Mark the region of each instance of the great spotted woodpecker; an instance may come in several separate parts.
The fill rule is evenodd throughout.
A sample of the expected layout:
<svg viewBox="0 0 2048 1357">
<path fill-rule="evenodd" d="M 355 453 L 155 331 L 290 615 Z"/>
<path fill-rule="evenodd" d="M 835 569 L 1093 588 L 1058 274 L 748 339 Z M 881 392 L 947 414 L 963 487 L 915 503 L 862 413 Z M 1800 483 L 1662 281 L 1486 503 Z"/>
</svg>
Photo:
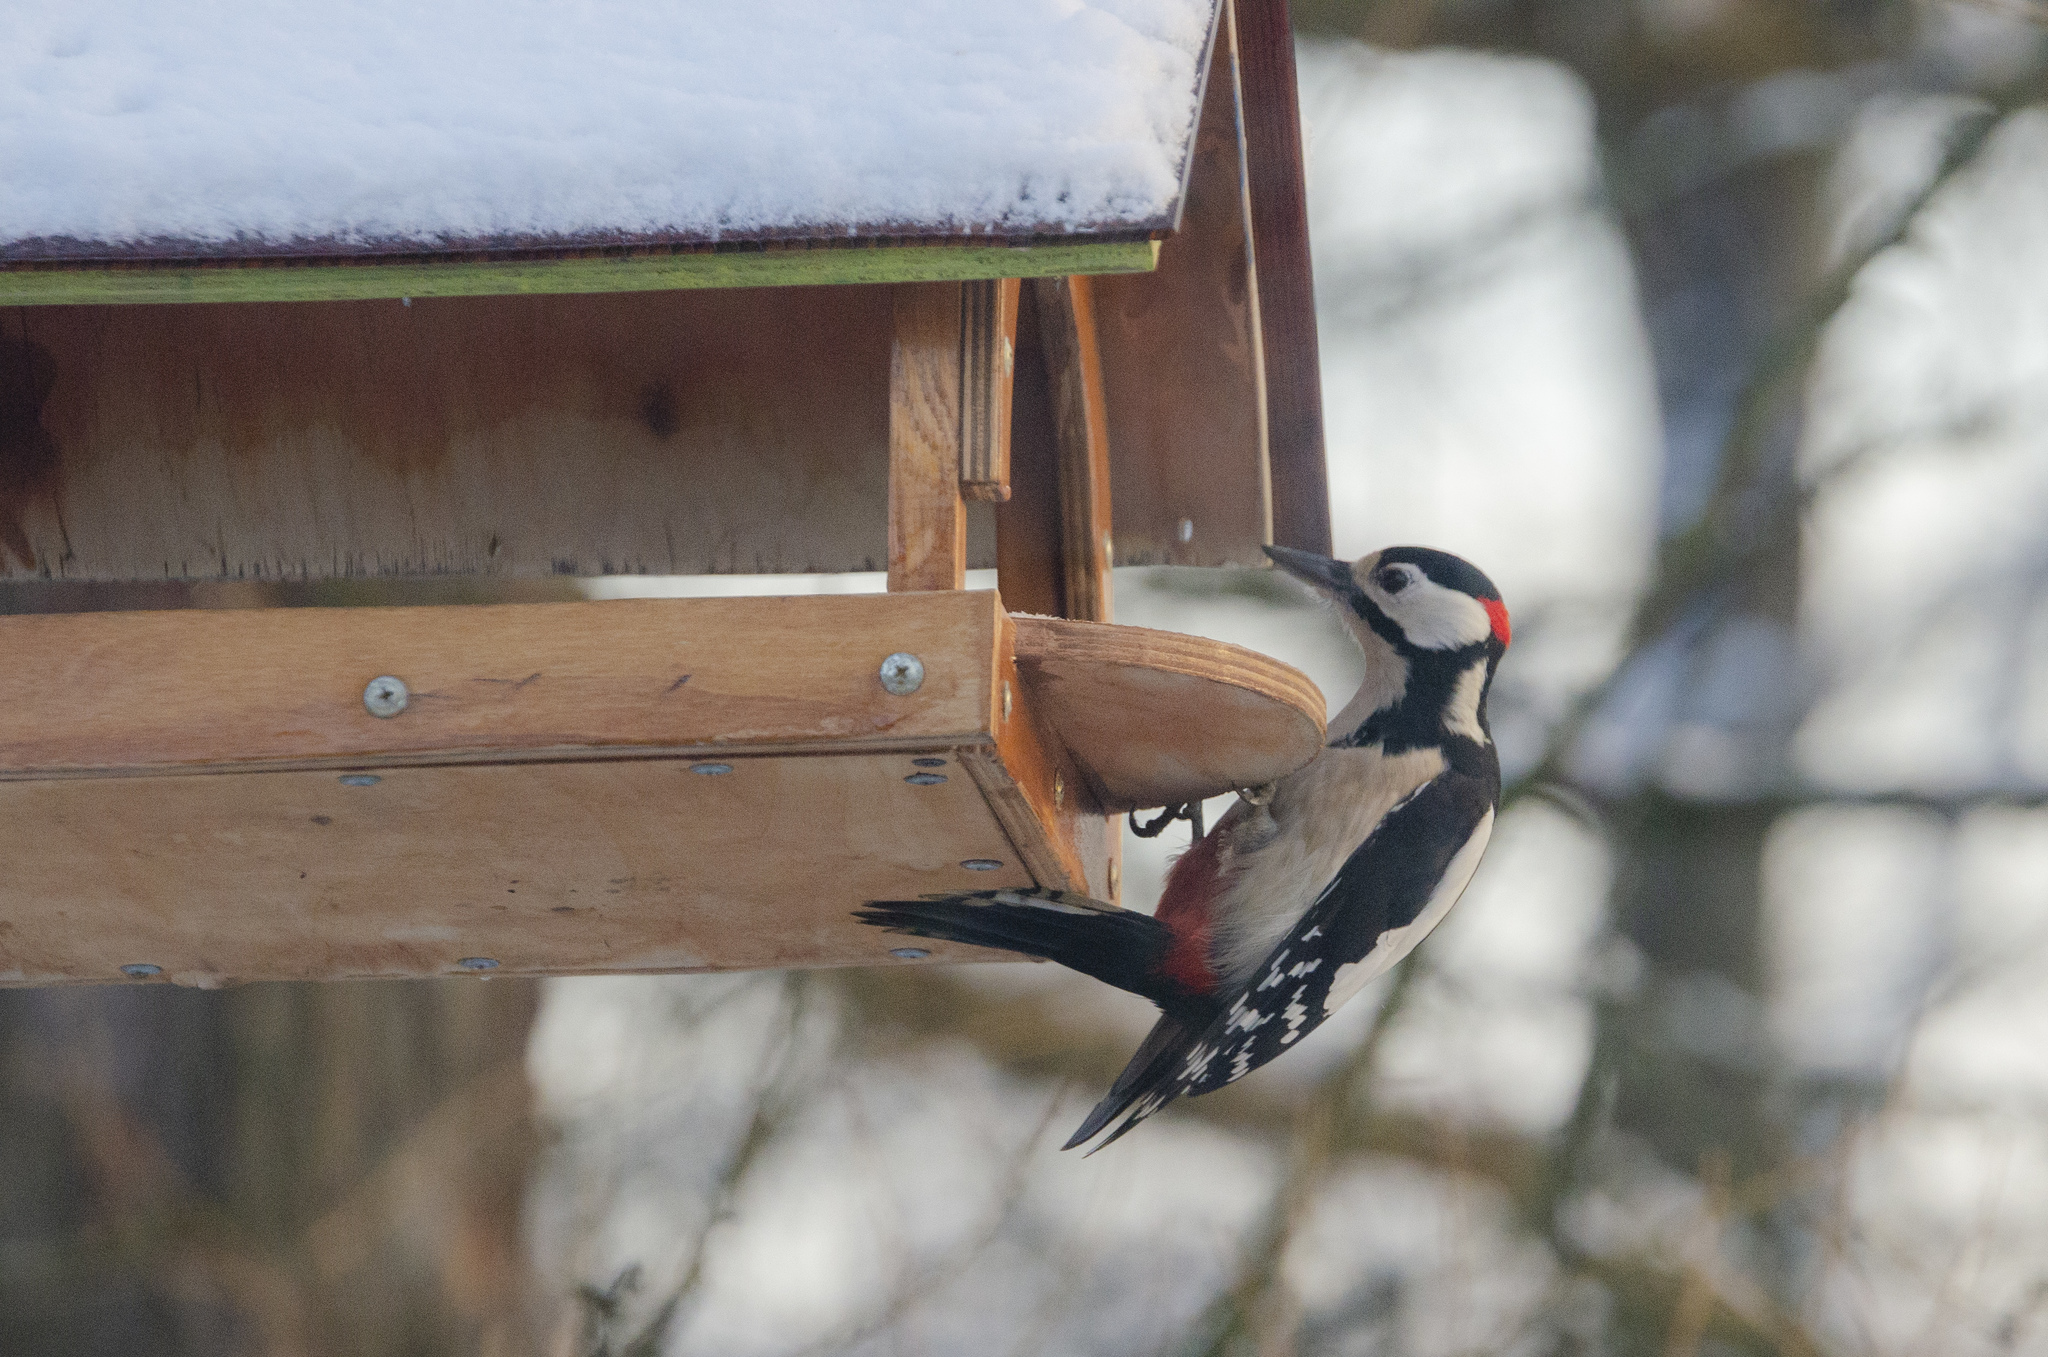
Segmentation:
<svg viewBox="0 0 2048 1357">
<path fill-rule="evenodd" d="M 1117 1123 L 1099 1143 L 1104 1146 L 1177 1097 L 1213 1092 L 1286 1051 L 1411 950 L 1444 916 L 1471 880 L 1492 831 L 1502 784 L 1485 708 L 1492 677 L 1510 641 L 1510 621 L 1497 589 L 1480 571 L 1459 557 L 1428 548 L 1394 547 L 1349 563 L 1277 546 L 1266 550 L 1276 564 L 1333 601 L 1367 659 L 1362 687 L 1329 725 L 1332 738 L 1310 763 L 1267 787 L 1248 791 L 1175 863 L 1151 917 L 1062 891 L 1006 890 L 871 903 L 857 916 L 876 927 L 1043 957 L 1153 1001 L 1164 1014 L 1112 1087 L 1067 1143 L 1073 1149 Z"/>
</svg>

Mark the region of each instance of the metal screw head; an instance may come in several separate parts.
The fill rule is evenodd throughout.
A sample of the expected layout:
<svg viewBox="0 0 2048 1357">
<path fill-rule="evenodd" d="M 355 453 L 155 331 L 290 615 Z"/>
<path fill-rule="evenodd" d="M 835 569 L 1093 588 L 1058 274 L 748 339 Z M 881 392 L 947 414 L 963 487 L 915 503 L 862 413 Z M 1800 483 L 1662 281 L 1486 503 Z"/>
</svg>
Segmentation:
<svg viewBox="0 0 2048 1357">
<path fill-rule="evenodd" d="M 1177 538 L 1183 543 L 1190 542 L 1194 533 L 1194 526 L 1191 519 L 1183 519 L 1179 522 Z"/>
<path fill-rule="evenodd" d="M 378 775 L 366 774 L 348 774 L 340 776 L 338 780 L 342 785 L 354 787 L 365 787 L 377 785 L 382 780 Z"/>
<path fill-rule="evenodd" d="M 917 960 L 931 956 L 930 950 L 913 947 L 903 947 L 889 950 L 889 956 L 903 960 Z"/>
<path fill-rule="evenodd" d="M 887 692 L 899 696 L 911 694 L 921 688 L 925 675 L 924 665 L 916 655 L 906 652 L 895 652 L 886 657 L 881 664 L 878 675 L 881 683 Z"/>
<path fill-rule="evenodd" d="M 1011 718 L 1013 698 L 1011 685 L 1007 679 L 1001 684 L 1001 719 L 1006 722 Z"/>
<path fill-rule="evenodd" d="M 1056 809 L 1064 806 L 1064 785 L 1063 776 L 1056 772 L 1054 783 L 1054 798 Z"/>
<path fill-rule="evenodd" d="M 946 775 L 926 772 L 921 772 L 907 776 L 904 780 L 910 784 L 920 786 L 935 785 L 945 783 L 947 779 Z"/>
<path fill-rule="evenodd" d="M 717 776 L 731 773 L 733 769 L 732 765 L 725 763 L 708 762 L 691 764 L 690 772 L 706 776 Z"/>
<path fill-rule="evenodd" d="M 938 757 L 919 757 L 912 759 L 913 765 L 920 768 L 937 768 L 946 766 L 946 759 Z"/>
<path fill-rule="evenodd" d="M 487 957 L 467 957 L 459 960 L 457 964 L 461 969 L 478 972 L 498 969 L 500 963 L 495 959 Z"/>
<path fill-rule="evenodd" d="M 120 966 L 119 970 L 125 976 L 136 979 L 152 977 L 162 974 L 162 968 L 158 965 L 147 963 L 132 963 Z"/>
<path fill-rule="evenodd" d="M 971 858 L 966 860 L 962 860 L 959 865 L 966 870 L 984 872 L 1000 870 L 1004 864 L 999 860 L 980 858 Z"/>
<path fill-rule="evenodd" d="M 368 712 L 375 717 L 388 719 L 396 716 L 405 710 L 409 702 L 409 688 L 403 680 L 395 676 L 385 675 L 371 680 L 364 690 L 363 701 Z"/>
</svg>

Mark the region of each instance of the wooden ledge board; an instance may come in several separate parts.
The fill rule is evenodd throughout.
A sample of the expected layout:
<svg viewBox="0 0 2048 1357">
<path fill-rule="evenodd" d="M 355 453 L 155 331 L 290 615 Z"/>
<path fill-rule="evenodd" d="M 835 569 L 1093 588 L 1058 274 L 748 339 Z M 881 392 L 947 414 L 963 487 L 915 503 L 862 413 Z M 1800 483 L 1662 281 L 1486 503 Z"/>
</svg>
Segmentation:
<svg viewBox="0 0 2048 1357">
<path fill-rule="evenodd" d="M 738 751 L 899 749 L 991 741 L 1001 607 L 993 591 L 924 594 L 633 600 L 479 606 L 130 612 L 0 617 L 0 652 L 16 658 L 0 675 L 0 779 L 633 756 Z M 886 692 L 878 677 L 882 659 L 896 651 L 916 654 L 926 667 L 923 685 L 905 697 Z M 366 684 L 384 674 L 403 679 L 412 695 L 401 715 L 380 720 L 363 704 Z"/>
<path fill-rule="evenodd" d="M 925 769 L 907 753 L 731 758 L 729 774 L 702 775 L 685 760 L 385 769 L 371 785 L 346 785 L 335 772 L 296 771 L 199 778 L 148 777 L 0 783 L 0 986 L 141 981 L 209 987 L 243 981 L 512 974 L 637 973 L 1015 959 L 975 949 L 885 934 L 850 917 L 866 899 L 1032 883 L 1008 837 L 950 749 L 921 751 L 942 765 Z M 930 960 L 891 958 L 892 947 L 924 949 Z M 909 784 L 906 776 L 937 774 L 945 783 Z M 122 967 L 155 966 L 159 972 L 123 975 Z"/>
<path fill-rule="evenodd" d="M 1306 764 L 1321 747 L 1325 733 L 1324 700 L 1318 687 L 1298 670 L 1254 651 L 1209 639 L 1149 629 L 1019 615 L 1010 619 L 1016 631 L 1015 660 L 1036 713 L 1075 756 L 1101 809 L 1119 811 L 1174 804 L 1268 782 Z"/>
<path fill-rule="evenodd" d="M 362 300 L 526 294 L 595 293 L 765 286 L 969 280 L 1151 271 L 1158 261 L 1159 241 L 1141 239 L 989 246 L 872 244 L 662 253 L 583 258 L 384 263 L 287 261 L 199 266 L 0 267 L 0 306 Z"/>
</svg>

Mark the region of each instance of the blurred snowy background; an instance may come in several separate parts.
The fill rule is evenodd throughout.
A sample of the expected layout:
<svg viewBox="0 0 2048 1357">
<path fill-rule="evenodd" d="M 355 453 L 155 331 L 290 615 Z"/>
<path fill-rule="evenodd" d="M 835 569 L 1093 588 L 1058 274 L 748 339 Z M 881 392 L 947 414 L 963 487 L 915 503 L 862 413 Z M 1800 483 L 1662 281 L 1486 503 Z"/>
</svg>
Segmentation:
<svg viewBox="0 0 2048 1357">
<path fill-rule="evenodd" d="M 1145 1031 L 1148 1006 L 1043 966 L 512 983 L 0 995 L 0 1351 L 714 1354 L 1871 1354 L 2048 1354 L 2048 302 L 2048 6 L 1863 0 L 1303 0 L 1297 15 L 1338 553 L 1418 541 L 1471 555 L 1503 586 L 1517 630 L 1493 703 L 1513 803 L 1470 895 L 1415 959 L 1286 1060 L 1085 1160 L 1054 1150 Z M 1261 572 L 1128 571 L 1116 578 L 1117 620 L 1219 636 L 1289 659 L 1342 703 L 1358 665 L 1327 615 Z M 1126 900 L 1143 908 L 1185 831 L 1127 843 Z M 594 593 L 813 588 L 758 580 L 603 582 Z M 380 1038 L 330 1041 L 310 1068 L 291 1044 L 349 1032 L 373 1008 Z M 368 1126 L 350 1100 L 403 1086 Z"/>
</svg>

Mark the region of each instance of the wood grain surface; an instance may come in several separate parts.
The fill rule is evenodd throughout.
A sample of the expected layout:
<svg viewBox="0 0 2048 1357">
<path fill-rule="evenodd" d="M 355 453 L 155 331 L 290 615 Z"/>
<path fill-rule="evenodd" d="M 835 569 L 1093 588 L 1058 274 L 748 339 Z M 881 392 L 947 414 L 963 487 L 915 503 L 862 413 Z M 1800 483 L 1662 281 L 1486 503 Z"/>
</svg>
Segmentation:
<svg viewBox="0 0 2048 1357">
<path fill-rule="evenodd" d="M 899 965 L 888 949 L 913 944 L 940 960 L 1000 958 L 939 942 L 891 937 L 850 918 L 864 900 L 1031 882 L 1006 834 L 950 750 L 936 746 L 920 756 L 946 760 L 936 769 L 912 764 L 910 752 L 822 757 L 732 757 L 726 775 L 702 775 L 681 760 L 383 769 L 372 786 L 345 785 L 333 771 L 0 783 L 0 985 L 123 981 L 122 966 L 158 966 L 162 982 L 206 986 L 249 980 L 462 975 L 464 958 L 496 961 L 492 974 L 683 971 L 858 964 Z M 994 871 L 967 870 L 962 860 L 999 862 Z M 928 786 L 904 781 L 918 774 L 946 777 Z"/>
<path fill-rule="evenodd" d="M 1078 277 L 1033 281 L 1040 321 L 1040 335 L 1056 431 L 1060 517 L 1062 617 L 1101 622 L 1112 621 L 1110 571 L 1113 560 L 1112 527 L 1112 480 L 1103 379 L 1091 279 Z"/>
<path fill-rule="evenodd" d="M 0 778 L 264 767 L 611 755 L 803 747 L 882 748 L 988 740 L 1000 606 L 992 592 L 642 600 L 487 606 L 166 611 L 0 617 L 0 652 L 17 658 L 0 675 Z M 907 697 L 888 693 L 877 678 L 881 660 L 896 650 L 917 654 L 926 666 L 923 685 Z M 403 714 L 380 720 L 364 708 L 364 686 L 380 675 L 396 675 L 413 690 Z"/>
<path fill-rule="evenodd" d="M 999 503 L 1010 498 L 1010 445 L 1020 279 L 970 281 L 961 285 L 962 319 L 961 491 L 967 498 Z"/>
<path fill-rule="evenodd" d="M 0 576 L 102 580 L 285 579 L 437 574 L 521 576 L 871 570 L 886 568 L 891 289 L 843 287 L 614 295 L 171 307 L 50 307 L 0 313 Z"/>
<path fill-rule="evenodd" d="M 1296 669 L 1258 653 L 1217 641 L 1148 629 L 1015 616 L 1015 658 L 1036 714 L 1080 764 L 1094 803 L 1107 812 L 1174 804 L 1268 781 L 1294 770 L 1313 758 L 1324 738 L 1325 707 L 1319 688 Z"/>
<path fill-rule="evenodd" d="M 964 354 L 962 284 L 903 284 L 894 289 L 893 328 L 889 386 L 888 587 L 891 591 L 962 589 L 966 564 L 966 521 L 961 482 L 963 464 L 961 448 Z"/>
</svg>

